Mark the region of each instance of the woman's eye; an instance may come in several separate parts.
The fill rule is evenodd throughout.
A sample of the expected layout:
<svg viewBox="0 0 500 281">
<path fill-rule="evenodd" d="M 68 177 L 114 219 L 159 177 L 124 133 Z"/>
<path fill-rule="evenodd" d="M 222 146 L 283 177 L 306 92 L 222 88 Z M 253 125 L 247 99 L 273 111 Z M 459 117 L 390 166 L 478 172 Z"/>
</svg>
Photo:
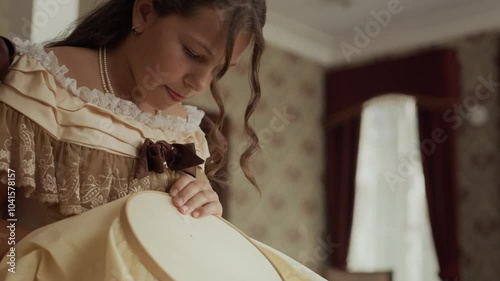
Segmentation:
<svg viewBox="0 0 500 281">
<path fill-rule="evenodd" d="M 196 54 L 188 48 L 186 47 L 184 47 L 184 50 L 187 55 L 192 58 L 197 60 L 201 60 L 201 56 Z"/>
</svg>

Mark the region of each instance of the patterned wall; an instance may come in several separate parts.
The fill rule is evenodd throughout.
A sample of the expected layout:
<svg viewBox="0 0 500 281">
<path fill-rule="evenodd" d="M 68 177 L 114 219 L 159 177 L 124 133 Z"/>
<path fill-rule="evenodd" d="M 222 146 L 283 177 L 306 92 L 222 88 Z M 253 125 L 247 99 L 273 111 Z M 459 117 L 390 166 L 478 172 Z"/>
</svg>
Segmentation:
<svg viewBox="0 0 500 281">
<path fill-rule="evenodd" d="M 321 124 L 323 105 L 323 69 L 315 64 L 296 57 L 272 47 L 268 47 L 262 59 L 261 72 L 262 98 L 252 123 L 261 139 L 262 151 L 253 161 L 253 169 L 262 190 L 262 198 L 258 198 L 258 193 L 246 180 L 241 171 L 237 168 L 239 156 L 243 150 L 246 140 L 242 130 L 244 109 L 249 96 L 248 76 L 247 71 L 249 57 L 248 53 L 243 57 L 237 67 L 224 77 L 221 86 L 225 100 L 227 114 L 231 124 L 229 169 L 232 173 L 229 195 L 229 220 L 250 236 L 274 247 L 316 271 L 320 271 L 326 257 L 316 254 L 324 250 L 326 242 L 320 240 L 324 231 L 323 188 L 322 180 L 323 166 L 323 132 Z M 209 93 L 200 96 L 193 104 L 209 109 L 215 109 Z"/>
<path fill-rule="evenodd" d="M 458 150 L 458 167 L 460 199 L 460 238 L 462 277 L 462 281 L 496 281 L 500 280 L 500 155 L 500 122 L 499 101 L 498 97 L 500 76 L 498 70 L 498 58 L 500 47 L 498 34 L 492 33 L 468 38 L 452 43 L 457 48 L 461 65 L 463 106 L 467 106 L 466 99 L 472 104 L 475 99 L 487 110 L 489 117 L 488 122 L 481 126 L 474 126 L 469 122 L 464 122 L 458 131 L 459 135 Z M 482 89 L 482 95 L 476 93 L 476 87 L 481 84 L 479 76 L 487 79 L 491 76 L 496 85 L 489 91 Z M 490 93 L 490 98 L 485 94 Z"/>
</svg>

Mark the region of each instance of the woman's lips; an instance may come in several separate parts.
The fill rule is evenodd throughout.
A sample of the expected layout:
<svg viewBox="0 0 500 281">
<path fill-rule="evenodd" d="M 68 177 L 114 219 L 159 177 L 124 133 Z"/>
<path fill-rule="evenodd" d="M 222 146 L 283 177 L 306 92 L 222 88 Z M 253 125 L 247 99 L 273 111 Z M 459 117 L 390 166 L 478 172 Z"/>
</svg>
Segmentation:
<svg viewBox="0 0 500 281">
<path fill-rule="evenodd" d="M 181 101 L 185 99 L 184 97 L 178 94 L 174 91 L 168 87 L 166 86 L 165 86 L 168 92 L 174 100 L 179 101 Z"/>
</svg>

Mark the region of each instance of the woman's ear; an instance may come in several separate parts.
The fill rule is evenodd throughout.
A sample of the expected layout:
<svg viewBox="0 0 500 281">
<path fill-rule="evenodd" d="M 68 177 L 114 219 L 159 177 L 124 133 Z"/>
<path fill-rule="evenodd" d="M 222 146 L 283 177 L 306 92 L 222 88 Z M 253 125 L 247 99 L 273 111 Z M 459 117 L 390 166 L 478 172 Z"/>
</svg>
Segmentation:
<svg viewBox="0 0 500 281">
<path fill-rule="evenodd" d="M 133 10 L 132 21 L 132 25 L 136 27 L 139 26 L 140 30 L 146 27 L 151 24 L 156 16 L 154 12 L 154 10 L 152 0 L 136 0 L 134 4 Z"/>
</svg>

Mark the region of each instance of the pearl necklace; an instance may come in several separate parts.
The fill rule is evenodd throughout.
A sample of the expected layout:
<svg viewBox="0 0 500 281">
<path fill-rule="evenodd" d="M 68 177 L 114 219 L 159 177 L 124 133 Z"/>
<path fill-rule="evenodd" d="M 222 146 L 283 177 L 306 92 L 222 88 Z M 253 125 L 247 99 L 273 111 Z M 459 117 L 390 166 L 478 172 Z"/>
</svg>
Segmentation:
<svg viewBox="0 0 500 281">
<path fill-rule="evenodd" d="M 99 48 L 99 67 L 102 85 L 106 93 L 111 93 L 109 94 L 115 95 L 113 88 L 111 84 L 108 72 L 107 65 L 107 60 L 106 47 L 104 47 Z"/>
<path fill-rule="evenodd" d="M 99 70 L 101 78 L 101 82 L 105 93 L 109 93 L 113 95 L 115 95 L 114 90 L 111 84 L 108 72 L 107 63 L 107 58 L 106 47 L 102 47 L 100 48 L 99 49 Z M 160 110 L 155 109 L 155 114 L 157 115 L 162 114 Z"/>
</svg>

